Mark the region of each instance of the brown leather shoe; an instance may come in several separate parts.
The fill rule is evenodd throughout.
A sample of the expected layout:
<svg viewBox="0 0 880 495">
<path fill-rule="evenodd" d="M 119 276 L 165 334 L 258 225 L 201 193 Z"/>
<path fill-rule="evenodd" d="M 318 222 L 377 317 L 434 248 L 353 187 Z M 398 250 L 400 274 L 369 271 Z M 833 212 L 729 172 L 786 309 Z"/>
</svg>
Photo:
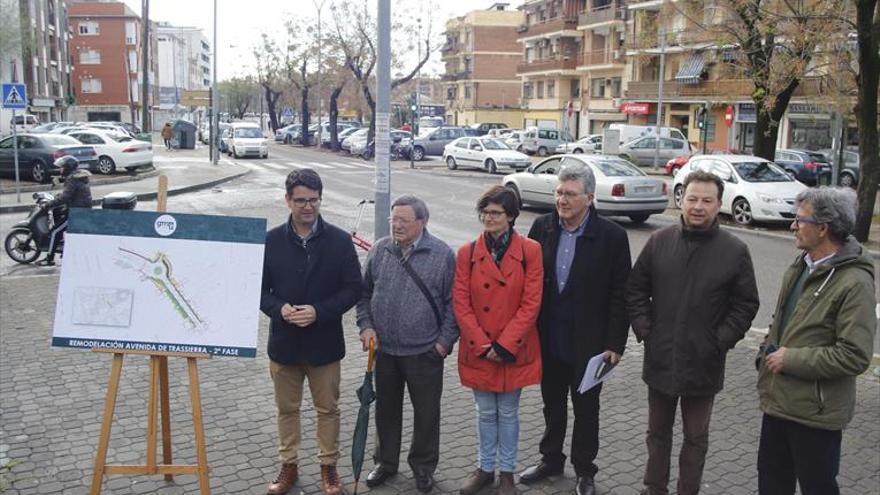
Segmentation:
<svg viewBox="0 0 880 495">
<path fill-rule="evenodd" d="M 483 488 L 494 483 L 494 472 L 486 472 L 479 468 L 477 468 L 467 480 L 459 491 L 460 495 L 475 495 Z"/>
<path fill-rule="evenodd" d="M 517 493 L 514 482 L 514 477 L 512 472 L 501 472 L 499 476 L 500 482 L 498 491 L 498 495 L 516 495 Z"/>
<path fill-rule="evenodd" d="M 325 495 L 342 495 L 342 486 L 335 465 L 321 465 L 321 476 L 322 480 L 321 484 L 322 490 Z"/>
<path fill-rule="evenodd" d="M 287 493 L 291 487 L 298 479 L 298 472 L 296 464 L 283 464 L 277 478 L 268 486 L 267 495 L 283 495 Z"/>
</svg>

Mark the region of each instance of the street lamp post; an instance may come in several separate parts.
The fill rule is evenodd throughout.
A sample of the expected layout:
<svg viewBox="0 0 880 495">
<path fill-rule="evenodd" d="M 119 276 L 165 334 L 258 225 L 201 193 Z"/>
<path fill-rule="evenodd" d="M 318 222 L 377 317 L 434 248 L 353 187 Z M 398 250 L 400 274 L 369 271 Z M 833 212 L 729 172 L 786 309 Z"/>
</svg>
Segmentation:
<svg viewBox="0 0 880 495">
<path fill-rule="evenodd" d="M 218 52 L 217 37 L 217 0 L 214 0 L 213 7 L 213 61 L 211 99 L 212 110 L 211 119 L 211 156 L 212 164 L 217 165 L 219 156 L 219 125 L 218 102 L 219 95 L 217 89 L 217 56 Z"/>
<path fill-rule="evenodd" d="M 318 112 L 317 145 L 319 149 L 322 145 L 322 134 L 323 124 L 321 120 L 322 118 L 322 104 L 321 81 L 322 53 L 321 11 L 326 0 L 312 0 L 317 10 L 317 18 L 318 24 L 317 28 L 318 36 L 318 56 L 317 79 Z"/>
<path fill-rule="evenodd" d="M 653 166 L 655 170 L 659 167 L 659 155 L 662 120 L 663 88 L 665 76 L 665 59 L 666 37 L 665 27 L 661 25 L 658 31 L 660 44 L 660 60 L 658 94 L 656 121 L 656 132 L 655 141 L 656 145 L 653 162 Z"/>
</svg>

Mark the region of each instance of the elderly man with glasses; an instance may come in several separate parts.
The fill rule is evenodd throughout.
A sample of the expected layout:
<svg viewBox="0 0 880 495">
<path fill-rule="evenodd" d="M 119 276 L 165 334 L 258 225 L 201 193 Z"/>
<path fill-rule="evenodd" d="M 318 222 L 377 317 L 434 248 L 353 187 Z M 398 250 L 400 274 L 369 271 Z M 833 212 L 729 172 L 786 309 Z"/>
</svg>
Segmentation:
<svg viewBox="0 0 880 495">
<path fill-rule="evenodd" d="M 763 495 L 793 495 L 797 482 L 803 495 L 835 495 L 841 493 L 836 480 L 841 453 L 841 431 L 853 417 L 856 392 L 856 377 L 870 366 L 876 327 L 874 265 L 869 253 L 851 236 L 855 223 L 857 198 L 850 188 L 819 188 L 805 190 L 797 196 L 797 215 L 791 226 L 797 247 L 802 251 L 785 273 L 772 325 L 756 359 L 759 375 L 758 388 L 763 416 L 758 457 L 759 493 Z"/>
<path fill-rule="evenodd" d="M 629 325 L 625 304 L 625 290 L 631 264 L 628 236 L 622 227 L 598 215 L 593 204 L 596 184 L 592 169 L 582 165 L 565 165 L 560 172 L 556 193 L 556 211 L 535 219 L 528 236 L 543 247 L 543 299 L 538 318 L 538 330 L 541 344 L 542 370 L 541 388 L 545 429 L 539 447 L 541 462 L 521 472 L 520 481 L 526 484 L 535 483 L 550 476 L 562 474 L 566 457 L 563 450 L 568 420 L 568 398 L 570 393 L 574 416 L 571 450 L 571 460 L 577 476 L 575 491 L 578 495 L 594 495 L 596 491 L 594 481 L 598 468 L 595 463 L 599 447 L 599 397 L 601 384 L 583 393 L 576 392 L 589 359 L 603 352 L 609 364 L 616 365 L 624 351 Z"/>
<path fill-rule="evenodd" d="M 361 280 L 359 261 L 348 233 L 324 221 L 320 214 L 323 186 L 320 176 L 311 168 L 291 171 L 286 180 L 286 202 L 291 214 L 285 223 L 269 231 L 266 236 L 262 286 L 261 309 L 271 320 L 268 344 L 268 352 L 277 408 L 281 467 L 279 475 L 267 488 L 268 495 L 285 494 L 298 479 L 298 452 L 301 441 L 300 414 L 304 380 L 308 380 L 317 417 L 318 457 L 321 466 L 322 490 L 325 495 L 339 495 L 343 491 L 336 467 L 339 451 L 340 412 L 338 404 L 341 375 L 340 362 L 345 354 L 342 315 L 355 305 L 360 295 Z"/>
<path fill-rule="evenodd" d="M 365 480 L 369 487 L 380 486 L 397 473 L 401 446 L 404 388 L 408 390 L 413 409 L 413 432 L 407 460 L 420 492 L 429 493 L 434 487 L 433 474 L 439 461 L 440 415 L 444 362 L 459 334 L 452 305 L 452 292 L 456 258 L 450 247 L 427 230 L 429 214 L 426 204 L 416 196 L 404 195 L 392 202 L 390 223 L 392 235 L 378 240 L 368 253 L 364 272 L 363 291 L 357 307 L 357 320 L 364 351 L 372 340 L 377 348 L 375 371 L 377 401 L 375 418 L 377 442 L 374 458 L 375 466 Z"/>
</svg>

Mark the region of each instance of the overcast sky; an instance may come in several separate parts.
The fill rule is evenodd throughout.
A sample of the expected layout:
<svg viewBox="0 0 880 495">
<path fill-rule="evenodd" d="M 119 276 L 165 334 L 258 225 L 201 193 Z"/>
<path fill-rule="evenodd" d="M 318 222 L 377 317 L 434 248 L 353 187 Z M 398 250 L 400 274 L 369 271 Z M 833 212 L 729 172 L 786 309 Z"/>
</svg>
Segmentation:
<svg viewBox="0 0 880 495">
<path fill-rule="evenodd" d="M 316 19 L 317 11 L 314 0 L 218 0 L 218 76 L 220 80 L 239 75 L 254 73 L 252 49 L 259 41 L 263 32 L 281 37 L 283 33 L 283 22 L 294 15 Z M 166 21 L 178 26 L 195 26 L 203 29 L 208 39 L 212 43 L 213 29 L 213 0 L 150 0 L 150 18 L 154 21 Z M 442 32 L 448 18 L 462 15 L 472 10 L 489 8 L 495 2 L 491 0 L 392 0 L 392 17 L 397 9 L 413 12 L 428 8 L 432 4 L 436 8 L 434 30 Z M 329 7 L 332 2 L 356 2 L 361 5 L 361 0 L 326 0 L 322 13 L 322 26 L 329 20 Z M 430 67 L 433 71 L 441 71 L 440 53 L 435 52 Z M 123 0 L 127 5 L 140 15 L 141 9 L 141 0 Z M 509 0 L 510 9 L 522 4 L 524 0 Z M 368 0 L 370 8 L 376 9 L 376 0 Z"/>
</svg>

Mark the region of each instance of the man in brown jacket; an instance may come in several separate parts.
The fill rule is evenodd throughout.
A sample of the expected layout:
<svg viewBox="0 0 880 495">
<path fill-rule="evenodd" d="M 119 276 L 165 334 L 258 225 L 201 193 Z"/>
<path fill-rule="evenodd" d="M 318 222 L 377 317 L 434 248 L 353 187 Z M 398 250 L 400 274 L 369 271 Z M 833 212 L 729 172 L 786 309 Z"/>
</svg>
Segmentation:
<svg viewBox="0 0 880 495">
<path fill-rule="evenodd" d="M 720 178 L 706 172 L 693 172 L 685 179 L 681 223 L 658 230 L 649 239 L 637 260 L 628 281 L 627 304 L 633 330 L 638 340 L 645 342 L 643 379 L 648 386 L 649 423 L 647 437 L 648 458 L 644 477 L 645 495 L 667 494 L 673 426 L 677 404 L 681 402 L 684 439 L 679 460 L 678 495 L 698 494 L 708 445 L 709 424 L 714 396 L 722 389 L 726 354 L 747 332 L 760 305 L 752 263 L 747 246 L 732 234 L 719 228 L 717 218 L 721 206 L 724 184 Z"/>
</svg>

